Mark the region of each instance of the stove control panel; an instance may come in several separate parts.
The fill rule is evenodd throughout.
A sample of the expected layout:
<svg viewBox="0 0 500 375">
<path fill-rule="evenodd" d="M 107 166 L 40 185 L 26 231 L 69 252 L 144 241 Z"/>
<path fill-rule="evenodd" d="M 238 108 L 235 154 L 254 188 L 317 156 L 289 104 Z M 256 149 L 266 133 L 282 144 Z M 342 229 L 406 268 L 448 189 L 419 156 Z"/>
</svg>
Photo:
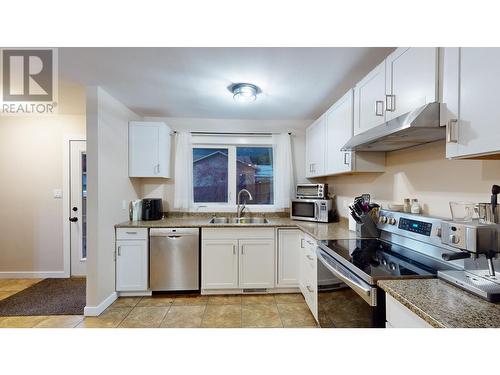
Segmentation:
<svg viewBox="0 0 500 375">
<path fill-rule="evenodd" d="M 399 224 L 398 228 L 407 231 L 427 236 L 431 236 L 432 224 L 433 223 L 404 218 L 399 219 Z"/>
</svg>

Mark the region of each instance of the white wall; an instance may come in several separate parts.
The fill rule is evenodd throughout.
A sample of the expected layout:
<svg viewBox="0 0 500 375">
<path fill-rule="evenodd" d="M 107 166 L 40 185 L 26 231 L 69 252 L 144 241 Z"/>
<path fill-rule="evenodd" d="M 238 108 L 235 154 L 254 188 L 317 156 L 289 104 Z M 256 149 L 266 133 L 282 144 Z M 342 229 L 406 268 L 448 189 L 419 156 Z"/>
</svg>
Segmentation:
<svg viewBox="0 0 500 375">
<path fill-rule="evenodd" d="M 114 240 L 115 239 L 114 224 L 128 220 L 128 202 L 138 197 L 137 191 L 128 175 L 128 120 L 140 120 L 138 116 L 99 87 L 88 87 L 87 92 L 87 143 L 88 165 L 88 247 L 87 270 L 87 305 L 85 309 L 85 314 L 91 314 L 104 300 L 114 294 L 115 286 Z M 127 204 L 127 209 L 121 208 L 124 200 Z"/>
<path fill-rule="evenodd" d="M 145 120 L 158 121 L 163 121 L 169 125 L 173 130 L 182 131 L 232 132 L 292 132 L 292 150 L 294 158 L 294 166 L 297 182 L 305 182 L 305 128 L 313 122 L 312 120 L 252 120 L 230 119 L 217 119 L 154 117 L 146 117 Z M 173 178 L 168 180 L 158 179 L 142 179 L 139 182 L 141 187 L 140 192 L 141 198 L 152 197 L 163 198 L 164 210 L 173 210 L 174 188 Z"/>
<path fill-rule="evenodd" d="M 384 207 L 390 202 L 402 203 L 405 198 L 418 198 L 423 207 L 423 213 L 444 218 L 450 218 L 449 201 L 458 201 L 487 202 L 490 200 L 491 185 L 500 183 L 500 160 L 449 160 L 445 158 L 445 145 L 444 140 L 403 150 L 386 153 L 386 171 L 382 173 L 373 173 L 332 177 L 324 179 L 338 196 L 338 206 L 341 216 L 348 217 L 348 211 L 346 204 L 352 202 L 353 197 L 363 193 L 370 193 L 373 200 L 383 203 Z"/>
<path fill-rule="evenodd" d="M 68 216 L 63 215 L 63 200 L 69 198 L 53 199 L 53 189 L 63 189 L 63 139 L 70 135 L 85 136 L 85 93 L 82 86 L 60 80 L 59 95 L 59 115 L 20 116 L 0 116 L 0 195 L 2 199 L 2 207 L 0 211 L 0 277 L 53 277 L 62 276 L 64 270 L 63 253 L 63 219 Z"/>
</svg>

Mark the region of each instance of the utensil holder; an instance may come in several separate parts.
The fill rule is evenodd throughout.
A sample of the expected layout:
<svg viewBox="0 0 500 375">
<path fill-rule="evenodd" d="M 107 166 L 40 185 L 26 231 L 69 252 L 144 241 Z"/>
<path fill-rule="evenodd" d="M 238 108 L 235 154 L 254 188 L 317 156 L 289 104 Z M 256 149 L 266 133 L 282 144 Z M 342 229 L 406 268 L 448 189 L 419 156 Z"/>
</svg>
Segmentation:
<svg viewBox="0 0 500 375">
<path fill-rule="evenodd" d="M 361 223 L 356 223 L 356 235 L 361 238 L 379 238 L 380 232 L 372 218 L 372 216 L 368 214 L 365 214 L 360 216 Z"/>
</svg>

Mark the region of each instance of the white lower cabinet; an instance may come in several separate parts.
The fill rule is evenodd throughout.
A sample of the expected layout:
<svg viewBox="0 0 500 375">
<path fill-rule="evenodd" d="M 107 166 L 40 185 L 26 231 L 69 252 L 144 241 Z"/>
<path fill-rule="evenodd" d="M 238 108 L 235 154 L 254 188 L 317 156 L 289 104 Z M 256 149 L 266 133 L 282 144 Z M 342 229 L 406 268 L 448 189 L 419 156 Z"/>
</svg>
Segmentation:
<svg viewBox="0 0 500 375">
<path fill-rule="evenodd" d="M 317 241 L 308 235 L 304 235 L 303 247 L 301 248 L 300 267 L 300 278 L 299 287 L 310 310 L 317 321 L 318 319 L 318 305 L 317 301 L 318 297 L 317 288 L 317 258 L 316 253 Z"/>
<path fill-rule="evenodd" d="M 274 259 L 274 241 L 269 239 L 265 240 L 260 240 L 249 239 L 245 240 L 239 240 L 240 259 L 239 266 L 239 285 L 241 289 L 250 288 L 274 288 L 274 270 L 275 266 Z"/>
<path fill-rule="evenodd" d="M 278 242 L 277 257 L 277 287 L 282 288 L 299 287 L 301 247 L 301 243 L 303 242 L 303 232 L 298 229 L 293 229 L 278 229 L 277 244 Z"/>
<path fill-rule="evenodd" d="M 203 240 L 202 245 L 202 287 L 205 289 L 233 289 L 238 288 L 238 240 Z"/>
<path fill-rule="evenodd" d="M 386 328 L 432 328 L 432 326 L 430 325 L 421 318 L 404 306 L 390 295 L 386 294 Z"/>
<path fill-rule="evenodd" d="M 133 229 L 121 228 L 117 229 L 116 252 L 116 291 L 123 292 L 148 291 L 148 249 L 147 228 Z"/>
<path fill-rule="evenodd" d="M 244 289 L 264 289 L 273 288 L 275 284 L 275 239 L 274 228 L 202 228 L 202 247 L 201 254 L 202 262 L 201 277 L 203 290 Z"/>
</svg>

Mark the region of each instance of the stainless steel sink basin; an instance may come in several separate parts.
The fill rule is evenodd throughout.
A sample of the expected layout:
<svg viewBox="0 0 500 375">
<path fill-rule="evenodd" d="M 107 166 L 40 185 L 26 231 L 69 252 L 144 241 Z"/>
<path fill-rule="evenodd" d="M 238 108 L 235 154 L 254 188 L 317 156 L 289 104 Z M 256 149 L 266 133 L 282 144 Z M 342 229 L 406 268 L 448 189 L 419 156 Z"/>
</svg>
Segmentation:
<svg viewBox="0 0 500 375">
<path fill-rule="evenodd" d="M 209 222 L 209 224 L 269 224 L 269 220 L 265 218 L 261 217 L 244 217 L 240 218 L 230 217 L 213 217 Z"/>
</svg>

